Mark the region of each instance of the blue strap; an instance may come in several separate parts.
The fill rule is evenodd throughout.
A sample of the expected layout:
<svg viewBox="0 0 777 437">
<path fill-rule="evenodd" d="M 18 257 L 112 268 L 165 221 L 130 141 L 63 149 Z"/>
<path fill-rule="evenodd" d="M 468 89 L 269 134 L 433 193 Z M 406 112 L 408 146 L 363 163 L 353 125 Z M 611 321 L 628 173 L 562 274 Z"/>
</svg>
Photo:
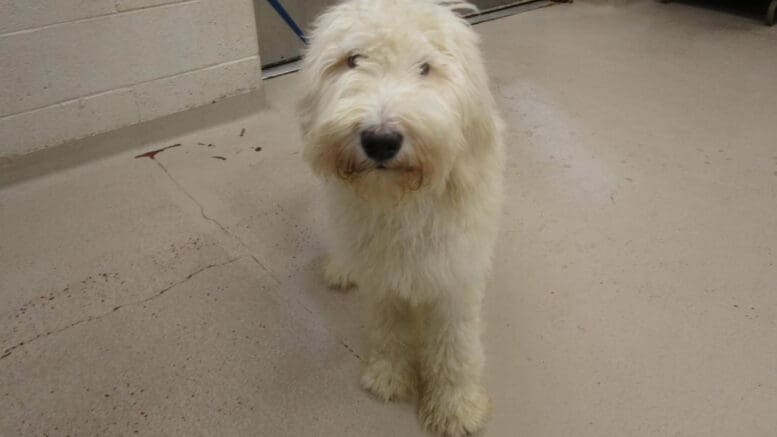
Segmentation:
<svg viewBox="0 0 777 437">
<path fill-rule="evenodd" d="M 303 31 L 295 22 L 282 5 L 279 0 L 267 0 L 271 5 L 291 29 L 300 39 L 304 44 L 308 45 L 308 40 Z"/>
</svg>

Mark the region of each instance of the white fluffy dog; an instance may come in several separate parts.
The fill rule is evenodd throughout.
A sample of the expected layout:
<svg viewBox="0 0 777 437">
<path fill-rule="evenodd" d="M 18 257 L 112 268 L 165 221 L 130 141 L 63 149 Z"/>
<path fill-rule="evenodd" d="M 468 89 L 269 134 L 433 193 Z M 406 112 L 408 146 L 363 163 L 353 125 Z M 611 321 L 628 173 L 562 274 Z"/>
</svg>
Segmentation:
<svg viewBox="0 0 777 437">
<path fill-rule="evenodd" d="M 332 286 L 346 287 L 357 283 L 369 306 L 370 355 L 361 379 L 365 388 L 386 401 L 419 395 L 421 421 L 430 431 L 449 436 L 466 435 L 482 428 L 489 412 L 489 399 L 481 383 L 484 356 L 480 339 L 480 307 L 489 271 L 500 211 L 503 152 L 501 126 L 481 58 L 476 34 L 453 10 L 474 8 L 465 2 L 436 0 L 347 0 L 326 11 L 316 23 L 302 69 L 303 96 L 300 105 L 305 159 L 324 180 L 326 199 L 334 236 L 325 276 Z"/>
</svg>

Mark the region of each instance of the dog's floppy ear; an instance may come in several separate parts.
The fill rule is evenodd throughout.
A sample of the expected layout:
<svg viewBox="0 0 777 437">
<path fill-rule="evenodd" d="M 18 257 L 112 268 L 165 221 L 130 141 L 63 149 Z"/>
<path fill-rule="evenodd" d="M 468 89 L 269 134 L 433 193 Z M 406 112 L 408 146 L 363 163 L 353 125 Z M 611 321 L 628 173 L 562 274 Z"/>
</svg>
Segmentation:
<svg viewBox="0 0 777 437">
<path fill-rule="evenodd" d="M 347 32 L 350 27 L 347 21 L 338 18 L 347 14 L 340 12 L 352 7 L 347 3 L 340 2 L 328 8 L 316 18 L 308 35 L 308 45 L 304 50 L 301 62 L 300 79 L 300 89 L 302 93 L 297 103 L 297 112 L 300 118 L 303 134 L 307 134 L 310 128 L 314 111 L 318 104 L 318 91 L 322 86 L 321 81 L 326 78 L 326 71 L 332 67 L 338 60 L 337 54 L 340 50 L 332 41 L 337 40 L 339 36 Z"/>
</svg>

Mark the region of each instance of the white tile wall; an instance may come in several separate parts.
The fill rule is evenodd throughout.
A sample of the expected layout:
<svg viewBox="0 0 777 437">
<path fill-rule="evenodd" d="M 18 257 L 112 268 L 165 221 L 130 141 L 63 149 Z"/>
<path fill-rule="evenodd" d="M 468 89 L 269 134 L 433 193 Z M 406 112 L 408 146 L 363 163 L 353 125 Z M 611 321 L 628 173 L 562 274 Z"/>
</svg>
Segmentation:
<svg viewBox="0 0 777 437">
<path fill-rule="evenodd" d="M 113 0 L 0 0 L 0 35 L 11 32 L 37 28 L 57 23 L 71 22 L 77 20 L 116 12 L 116 6 Z"/>
<path fill-rule="evenodd" d="M 115 3 L 117 11 L 125 11 L 135 9 L 161 5 L 166 4 L 182 2 L 192 0 L 115 0 Z"/>
<path fill-rule="evenodd" d="M 0 34 L 0 139 L 0 156 L 26 153 L 70 140 L 144 121 L 258 88 L 261 75 L 252 0 L 56 0 L 0 0 L 0 29 L 18 29 Z M 44 13 L 44 3 L 53 10 Z"/>
<path fill-rule="evenodd" d="M 163 79 L 156 80 L 88 97 L 73 100 L 41 109 L 22 113 L 0 119 L 0 157 L 27 154 L 69 140 L 77 139 L 150 120 L 258 89 L 262 83 L 259 73 L 261 65 L 258 55 L 248 58 Z"/>
</svg>

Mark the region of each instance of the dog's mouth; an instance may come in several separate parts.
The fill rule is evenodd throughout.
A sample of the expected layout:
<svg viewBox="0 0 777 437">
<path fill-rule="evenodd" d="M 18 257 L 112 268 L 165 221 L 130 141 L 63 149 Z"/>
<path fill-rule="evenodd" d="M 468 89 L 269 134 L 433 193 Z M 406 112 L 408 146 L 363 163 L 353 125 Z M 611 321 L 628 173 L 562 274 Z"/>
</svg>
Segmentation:
<svg viewBox="0 0 777 437">
<path fill-rule="evenodd" d="M 394 160 L 380 161 L 378 162 L 370 160 L 361 160 L 355 161 L 343 160 L 339 166 L 338 171 L 341 176 L 354 177 L 367 174 L 371 172 L 377 172 L 386 173 L 393 172 L 402 173 L 419 171 L 417 167 L 402 161 Z"/>
<path fill-rule="evenodd" d="M 424 183 L 425 176 L 425 169 L 421 162 L 416 162 L 405 155 L 383 160 L 374 160 L 364 156 L 360 153 L 353 153 L 353 148 L 337 147 L 335 151 L 334 170 L 338 178 L 349 183 L 361 186 L 368 186 L 372 184 L 387 187 L 393 185 L 400 187 L 403 192 L 414 191 L 421 189 Z"/>
<path fill-rule="evenodd" d="M 347 181 L 354 182 L 361 179 L 368 178 L 371 173 L 382 177 L 395 177 L 401 185 L 405 185 L 407 190 L 412 191 L 420 189 L 423 184 L 424 177 L 423 170 L 420 166 L 406 163 L 393 161 L 376 163 L 367 161 L 347 163 L 343 166 L 337 168 L 337 173 L 340 178 Z"/>
<path fill-rule="evenodd" d="M 409 164 L 402 162 L 397 162 L 392 161 L 388 162 L 384 162 L 372 163 L 371 165 L 367 165 L 360 173 L 368 173 L 372 171 L 385 172 L 395 172 L 399 174 L 413 173 L 417 172 L 421 170 L 419 166 Z"/>
</svg>

